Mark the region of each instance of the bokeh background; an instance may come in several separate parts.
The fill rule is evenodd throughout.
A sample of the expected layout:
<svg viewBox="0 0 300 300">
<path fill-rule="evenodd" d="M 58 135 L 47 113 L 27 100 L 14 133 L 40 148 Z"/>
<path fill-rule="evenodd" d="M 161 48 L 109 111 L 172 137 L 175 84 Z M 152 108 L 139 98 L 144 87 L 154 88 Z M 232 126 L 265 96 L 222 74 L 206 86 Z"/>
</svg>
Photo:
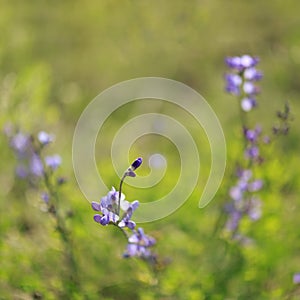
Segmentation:
<svg viewBox="0 0 300 300">
<path fill-rule="evenodd" d="M 67 221 L 72 233 L 75 254 L 79 268 L 80 287 L 72 297 L 80 299 L 298 299 L 297 288 L 292 281 L 293 273 L 300 271 L 299 167 L 300 53 L 300 3 L 294 0 L 278 1 L 135 1 L 8 1 L 2 0 L 0 4 L 0 126 L 11 123 L 33 134 L 43 129 L 56 135 L 56 141 L 49 151 L 60 153 L 64 162 L 58 173 L 69 178 L 62 190 L 62 208 L 71 212 L 72 217 Z M 216 113 L 223 127 L 228 149 L 226 177 L 214 200 L 203 210 L 196 208 L 205 176 L 199 179 L 199 186 L 182 208 L 165 219 L 144 225 L 146 231 L 155 236 L 158 242 L 156 250 L 165 262 L 156 275 L 137 260 L 125 260 L 121 258 L 126 241 L 112 228 L 102 228 L 93 222 L 90 206 L 77 186 L 72 167 L 72 139 L 77 120 L 88 103 L 102 91 L 118 82 L 142 76 L 154 76 L 170 78 L 187 84 L 204 96 Z M 14 177 L 15 159 L 4 134 L 0 136 L 0 235 L 0 299 L 59 299 L 65 284 L 64 278 L 68 272 L 63 263 L 63 249 L 51 217 L 40 209 L 41 204 L 37 192 Z M 249 116 L 250 122 L 259 122 L 268 132 L 274 123 L 277 110 L 282 108 L 285 101 L 289 101 L 294 119 L 289 135 L 268 152 L 267 162 L 260 171 L 268 186 L 262 194 L 263 203 L 263 217 L 256 223 L 244 222 L 241 230 L 255 241 L 251 246 L 237 245 L 222 235 L 220 212 L 227 199 L 228 180 L 234 169 L 235 159 L 241 156 L 239 112 L 238 105 L 233 97 L 224 93 L 223 75 L 226 71 L 223 58 L 245 53 L 260 57 L 259 69 L 264 72 L 258 109 Z M 162 103 L 158 105 L 146 102 L 128 105 L 113 113 L 101 131 L 97 143 L 97 161 L 100 171 L 108 186 L 119 184 L 110 155 L 110 142 L 119 126 L 132 116 L 150 111 L 168 113 L 186 123 L 200 146 L 204 162 L 210 151 L 203 132 L 181 112 Z M 168 169 L 162 182 L 151 189 L 144 190 L 125 185 L 125 192 L 129 200 L 150 201 L 164 194 L 173 186 L 180 171 L 180 155 L 171 143 L 163 138 L 150 136 L 140 139 L 131 148 L 129 161 L 139 154 L 146 158 L 153 153 L 162 153 L 168 161 Z M 149 170 L 146 163 L 139 174 L 147 174 Z M 208 173 L 209 164 L 203 165 L 204 175 Z"/>
</svg>

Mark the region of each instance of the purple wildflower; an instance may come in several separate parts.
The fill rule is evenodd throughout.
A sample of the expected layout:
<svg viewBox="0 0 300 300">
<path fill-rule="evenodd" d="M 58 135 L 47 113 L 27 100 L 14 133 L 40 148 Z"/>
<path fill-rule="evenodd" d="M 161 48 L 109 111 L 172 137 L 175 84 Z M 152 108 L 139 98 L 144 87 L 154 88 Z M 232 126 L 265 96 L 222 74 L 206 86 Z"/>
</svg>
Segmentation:
<svg viewBox="0 0 300 300">
<path fill-rule="evenodd" d="M 262 73 L 253 67 L 259 62 L 258 58 L 252 57 L 248 55 L 244 55 L 240 57 L 228 57 L 224 60 L 232 72 L 225 74 L 225 80 L 226 84 L 225 89 L 227 92 L 236 96 L 240 96 L 241 106 L 242 109 L 247 112 L 253 109 L 257 104 L 256 100 L 254 96 L 259 93 L 259 88 L 253 83 L 262 79 Z"/>
<path fill-rule="evenodd" d="M 46 133 L 45 131 L 42 131 L 38 133 L 38 139 L 40 143 L 44 146 L 52 142 L 53 142 L 54 138 L 54 135 Z"/>
<path fill-rule="evenodd" d="M 260 199 L 253 197 L 249 199 L 247 203 L 246 213 L 249 217 L 249 218 L 254 221 L 259 220 L 262 214 L 261 207 L 261 203 Z"/>
<path fill-rule="evenodd" d="M 244 77 L 246 80 L 253 81 L 257 81 L 261 80 L 263 76 L 262 72 L 261 72 L 254 68 L 249 68 L 244 71 Z"/>
<path fill-rule="evenodd" d="M 252 97 L 253 98 L 247 97 L 246 97 L 241 100 L 241 107 L 243 110 L 243 111 L 247 112 L 253 109 L 257 104 L 256 100 Z"/>
<path fill-rule="evenodd" d="M 23 179 L 27 177 L 28 175 L 28 170 L 27 166 L 23 165 L 25 164 L 20 163 L 16 168 L 16 174 L 19 178 L 23 178 Z"/>
<path fill-rule="evenodd" d="M 300 273 L 298 272 L 299 273 L 295 273 L 293 276 L 293 283 L 296 284 L 300 284 Z"/>
<path fill-rule="evenodd" d="M 130 204 L 129 203 L 129 207 L 126 210 L 123 216 L 121 221 L 118 224 L 119 227 L 127 227 L 130 229 L 134 229 L 136 225 L 134 221 L 131 220 L 132 215 L 134 211 L 138 208 L 139 205 L 139 201 L 136 200 Z M 121 207 L 122 209 L 122 204 Z"/>
<path fill-rule="evenodd" d="M 115 224 L 122 228 L 127 226 L 130 230 L 135 228 L 135 223 L 131 219 L 134 210 L 138 207 L 139 203 L 137 200 L 131 203 L 125 200 L 125 195 L 121 193 L 120 198 L 120 207 L 124 213 L 120 221 L 118 206 L 118 201 L 119 193 L 113 186 L 106 196 L 102 197 L 99 203 L 93 201 L 91 204 L 93 209 L 94 210 L 102 213 L 102 215 L 98 214 L 94 215 L 94 220 L 102 225 L 106 225 L 110 222 Z"/>
<path fill-rule="evenodd" d="M 42 192 L 40 197 L 41 197 L 42 200 L 46 203 L 48 203 L 50 199 L 50 196 L 48 192 Z"/>
<path fill-rule="evenodd" d="M 30 144 L 30 137 L 27 135 L 20 132 L 19 132 L 11 138 L 11 142 L 10 144 L 12 148 L 16 151 L 17 155 L 22 157 L 28 150 L 28 148 Z"/>
<path fill-rule="evenodd" d="M 240 71 L 245 70 L 245 69 L 254 67 L 259 61 L 259 59 L 255 57 L 251 57 L 250 55 L 244 55 L 240 57 L 237 56 L 233 57 L 227 57 L 225 60 L 225 61 L 229 68 L 233 69 L 240 72 Z"/>
<path fill-rule="evenodd" d="M 245 128 L 244 130 L 244 134 L 247 140 L 252 143 L 256 143 L 257 142 L 262 130 L 260 126 L 256 126 L 254 130 L 249 129 Z"/>
<path fill-rule="evenodd" d="M 253 160 L 258 158 L 259 156 L 259 148 L 256 146 L 251 146 L 247 148 L 245 152 L 245 156 L 248 158 L 252 159 Z"/>
<path fill-rule="evenodd" d="M 35 176 L 39 177 L 43 176 L 44 172 L 44 169 L 42 161 L 39 155 L 35 153 L 34 153 L 31 158 L 30 161 L 30 172 Z"/>
<path fill-rule="evenodd" d="M 227 92 L 232 94 L 235 95 L 240 95 L 240 87 L 242 83 L 242 79 L 239 75 L 235 74 L 226 74 L 225 77 L 226 82 L 226 86 L 225 88 Z"/>
<path fill-rule="evenodd" d="M 229 189 L 229 194 L 232 200 L 232 201 L 225 206 L 225 210 L 228 215 L 228 219 L 225 226 L 227 230 L 236 233 L 241 219 L 246 215 L 252 220 L 254 221 L 258 220 L 261 216 L 261 202 L 258 198 L 253 196 L 252 193 L 259 191 L 262 188 L 263 184 L 262 180 L 258 179 L 252 179 L 252 171 L 248 169 L 243 170 L 238 170 L 238 179 L 236 184 Z"/>
<path fill-rule="evenodd" d="M 56 154 L 51 156 L 46 156 L 45 159 L 45 164 L 49 167 L 54 171 L 56 169 L 61 165 L 61 161 L 62 161 L 60 156 Z"/>
<path fill-rule="evenodd" d="M 244 135 L 247 142 L 247 145 L 244 153 L 246 158 L 256 162 L 260 162 L 263 160 L 260 156 L 259 143 L 262 138 L 261 137 L 261 131 L 262 131 L 260 126 L 256 126 L 255 129 L 251 129 L 245 128 L 244 131 Z"/>
<path fill-rule="evenodd" d="M 227 221 L 225 226 L 227 230 L 232 232 L 236 231 L 239 225 L 240 220 L 242 217 L 242 213 L 240 211 L 233 209 L 230 213 Z"/>
<path fill-rule="evenodd" d="M 154 238 L 145 234 L 142 228 L 138 228 L 138 229 L 133 235 L 129 237 L 128 241 L 127 250 L 124 254 L 124 257 L 131 257 L 135 256 L 137 257 L 148 258 L 152 256 L 152 254 L 149 248 L 149 247 L 153 246 L 156 242 Z"/>
</svg>

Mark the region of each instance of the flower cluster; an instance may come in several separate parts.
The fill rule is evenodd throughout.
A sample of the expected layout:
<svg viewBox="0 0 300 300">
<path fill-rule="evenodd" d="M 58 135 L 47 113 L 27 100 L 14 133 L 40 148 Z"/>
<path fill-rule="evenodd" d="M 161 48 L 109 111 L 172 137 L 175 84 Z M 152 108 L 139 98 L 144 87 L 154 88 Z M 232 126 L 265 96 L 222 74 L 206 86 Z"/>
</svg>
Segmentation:
<svg viewBox="0 0 300 300">
<path fill-rule="evenodd" d="M 42 131 L 38 133 L 36 137 L 20 131 L 13 134 L 11 130 L 6 132 L 9 139 L 10 145 L 14 151 L 18 161 L 16 169 L 16 176 L 23 179 L 28 179 L 32 183 L 36 183 L 41 180 L 46 181 L 46 185 L 50 184 L 49 179 L 51 174 L 61 165 L 62 161 L 61 157 L 57 154 L 45 156 L 42 155 L 42 152 L 45 147 L 54 141 L 54 135 Z M 48 190 L 47 192 L 43 191 L 41 194 L 41 198 L 45 203 L 49 203 L 50 196 Z M 60 177 L 56 179 L 58 185 L 64 183 L 65 179 Z M 46 188 L 49 189 L 49 186 Z"/>
<path fill-rule="evenodd" d="M 108 192 L 108 194 L 101 199 L 100 203 L 92 202 L 92 207 L 94 210 L 102 213 L 101 215 L 97 214 L 94 215 L 94 220 L 102 225 L 107 225 L 110 223 L 114 224 L 120 227 L 127 227 L 130 229 L 134 229 L 136 224 L 131 219 L 132 215 L 135 210 L 139 205 L 139 203 L 136 199 L 132 204 L 125 200 L 125 196 L 122 192 L 120 195 L 120 209 L 124 212 L 120 220 L 118 205 L 119 193 L 113 186 L 112 190 Z"/>
<path fill-rule="evenodd" d="M 258 63 L 259 59 L 248 55 L 244 55 L 240 57 L 237 56 L 233 57 L 226 57 L 225 61 L 228 67 L 231 69 L 231 73 L 225 74 L 226 88 L 225 88 L 228 93 L 235 95 L 239 97 L 240 101 L 241 108 L 245 111 L 249 111 L 257 105 L 256 96 L 259 92 L 259 88 L 255 84 L 255 82 L 261 80 L 262 76 L 262 72 L 258 71 L 255 67 Z"/>
<path fill-rule="evenodd" d="M 226 229 L 233 233 L 235 235 L 238 229 L 240 221 L 243 216 L 247 216 L 254 221 L 258 220 L 261 216 L 261 201 L 254 193 L 260 190 L 263 186 L 262 180 L 258 179 L 252 179 L 253 175 L 251 170 L 248 169 L 244 170 L 239 170 L 237 175 L 238 177 L 237 183 L 230 189 L 229 194 L 231 199 L 230 203 L 225 206 L 225 210 L 229 216 L 226 225 Z"/>
<path fill-rule="evenodd" d="M 142 257 L 151 257 L 153 256 L 149 248 L 150 247 L 154 245 L 156 241 L 153 237 L 146 235 L 145 234 L 142 228 L 138 228 L 129 238 L 126 252 L 124 253 L 124 257 L 131 257 L 135 256 Z"/>
<path fill-rule="evenodd" d="M 142 228 L 136 229 L 136 223 L 131 219 L 134 212 L 139 207 L 139 201 L 137 200 L 131 202 L 125 201 L 125 196 L 121 191 L 124 180 L 127 176 L 133 177 L 137 176 L 134 171 L 142 164 L 142 159 L 138 157 L 125 172 L 121 180 L 119 192 L 113 186 L 107 195 L 101 198 L 100 202 L 92 202 L 92 209 L 98 213 L 94 215 L 94 221 L 104 226 L 109 225 L 114 225 L 121 229 L 128 241 L 127 249 L 124 254 L 124 257 L 138 257 L 149 260 L 155 259 L 154 255 L 149 248 L 155 244 L 155 239 L 152 237 L 145 234 Z"/>
<path fill-rule="evenodd" d="M 245 127 L 243 129 L 244 137 L 246 141 L 246 147 L 244 152 L 245 158 L 249 160 L 253 163 L 258 162 L 256 163 L 260 163 L 264 160 L 263 159 L 260 154 L 259 144 L 260 144 L 262 136 L 261 135 L 262 131 L 261 127 L 257 125 L 254 129 L 250 129 Z M 266 136 L 263 137 L 263 142 L 265 143 L 269 143 L 269 138 Z"/>
<path fill-rule="evenodd" d="M 254 221 L 258 220 L 262 215 L 261 206 L 261 201 L 255 193 L 261 190 L 263 186 L 263 181 L 259 179 L 255 179 L 254 172 L 254 167 L 256 163 L 262 163 L 263 159 L 260 153 L 260 146 L 261 142 L 268 143 L 269 141 L 268 137 L 262 137 L 262 131 L 261 127 L 257 125 L 253 128 L 249 127 L 245 121 L 245 114 L 257 105 L 257 101 L 255 97 L 259 90 L 255 83 L 262 78 L 262 73 L 255 68 L 259 61 L 258 58 L 247 55 L 237 57 L 228 57 L 225 61 L 231 72 L 225 75 L 226 87 L 226 91 L 234 95 L 239 99 L 242 110 L 242 128 L 244 143 L 244 161 L 238 165 L 245 167 L 240 167 L 237 171 L 237 183 L 229 189 L 229 195 L 230 199 L 229 203 L 225 205 L 225 212 L 229 215 L 225 227 L 228 231 L 232 233 L 232 237 L 236 239 L 242 236 L 239 232 L 239 224 L 243 217 L 247 217 Z"/>
</svg>

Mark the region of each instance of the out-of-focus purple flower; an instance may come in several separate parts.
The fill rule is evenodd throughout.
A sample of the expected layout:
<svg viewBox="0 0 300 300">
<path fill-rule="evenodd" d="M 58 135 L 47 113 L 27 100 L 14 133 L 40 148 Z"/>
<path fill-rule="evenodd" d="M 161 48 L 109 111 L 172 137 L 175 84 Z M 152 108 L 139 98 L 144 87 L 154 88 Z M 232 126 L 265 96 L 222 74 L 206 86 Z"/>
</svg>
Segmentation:
<svg viewBox="0 0 300 300">
<path fill-rule="evenodd" d="M 243 85 L 243 89 L 244 93 L 248 95 L 249 96 L 255 95 L 255 94 L 259 93 L 259 89 L 251 82 L 249 81 L 245 81 Z"/>
<path fill-rule="evenodd" d="M 45 159 L 45 164 L 49 167 L 54 171 L 55 170 L 60 166 L 62 161 L 60 156 L 57 154 L 50 156 L 46 156 Z"/>
<path fill-rule="evenodd" d="M 239 75 L 235 74 L 226 74 L 225 76 L 226 86 L 225 88 L 227 92 L 232 94 L 235 95 L 240 95 L 240 87 L 242 83 L 242 79 Z"/>
<path fill-rule="evenodd" d="M 245 151 L 245 155 L 246 157 L 251 159 L 255 159 L 259 157 L 259 148 L 256 146 L 252 146 L 248 147 Z"/>
<path fill-rule="evenodd" d="M 230 196 L 233 200 L 238 201 L 242 200 L 243 196 L 244 192 L 243 194 L 243 189 L 242 189 L 238 186 L 233 186 L 235 187 L 231 187 L 229 193 Z"/>
<path fill-rule="evenodd" d="M 249 181 L 252 176 L 252 171 L 248 169 L 240 169 L 237 171 L 237 175 L 240 181 Z"/>
<path fill-rule="evenodd" d="M 30 161 L 30 172 L 35 176 L 39 177 L 43 176 L 44 172 L 44 169 L 42 161 L 39 155 L 35 153 L 34 153 L 31 158 Z"/>
<path fill-rule="evenodd" d="M 296 284 L 300 284 L 300 272 L 296 273 L 293 275 L 293 283 Z"/>
<path fill-rule="evenodd" d="M 256 99 L 248 97 L 246 97 L 241 100 L 241 109 L 242 107 L 243 111 L 248 112 L 254 108 L 257 104 Z"/>
<path fill-rule="evenodd" d="M 262 215 L 261 206 L 261 202 L 258 198 L 252 197 L 252 198 L 248 200 L 247 206 L 248 206 L 246 210 L 247 215 L 249 216 L 251 220 L 255 221 L 259 219 L 260 219 L 261 215 Z"/>
<path fill-rule="evenodd" d="M 18 155 L 21 155 L 27 152 L 28 148 L 30 144 L 30 137 L 27 135 L 20 132 L 19 132 L 11 138 L 11 147 L 16 151 Z"/>
<path fill-rule="evenodd" d="M 230 188 L 229 193 L 232 201 L 228 203 L 225 207 L 225 212 L 229 215 L 225 226 L 228 231 L 235 232 L 237 231 L 240 221 L 243 217 L 243 216 L 247 215 L 250 219 L 254 221 L 258 220 L 261 216 L 261 201 L 256 197 L 254 197 L 252 193 L 259 191 L 263 185 L 263 181 L 259 179 L 252 179 L 252 171 L 248 169 L 239 169 L 237 175 L 238 179 L 236 184 Z"/>
<path fill-rule="evenodd" d="M 259 179 L 257 180 L 255 180 L 249 183 L 248 184 L 248 191 L 251 192 L 255 192 L 260 190 L 263 186 L 263 181 Z"/>
<path fill-rule="evenodd" d="M 263 143 L 268 144 L 272 141 L 271 140 L 269 136 L 265 135 L 263 138 Z"/>
<path fill-rule="evenodd" d="M 239 224 L 240 221 L 242 217 L 242 213 L 240 211 L 236 210 L 232 210 L 229 214 L 229 217 L 227 221 L 225 226 L 227 230 L 233 232 L 238 228 Z"/>
<path fill-rule="evenodd" d="M 247 68 L 251 68 L 255 66 L 259 61 L 259 59 L 255 57 L 251 57 L 250 55 L 244 55 L 240 57 L 237 56 L 233 57 L 227 57 L 225 60 L 226 63 L 228 67 L 236 70 L 240 72 L 241 71 Z"/>
<path fill-rule="evenodd" d="M 46 133 L 45 131 L 42 131 L 38 133 L 38 138 L 39 142 L 43 145 L 46 145 L 52 142 L 53 142 L 54 138 L 54 135 Z"/>
<path fill-rule="evenodd" d="M 225 60 L 226 64 L 232 69 L 232 73 L 228 74 L 225 74 L 225 83 L 226 81 L 225 90 L 229 93 L 241 97 L 241 107 L 245 112 L 249 112 L 258 104 L 254 96 L 260 92 L 259 88 L 253 83 L 262 79 L 263 74 L 254 67 L 258 62 L 258 58 L 252 57 L 248 55 L 244 55 L 240 57 L 237 56 L 233 57 L 227 57 Z"/>
<path fill-rule="evenodd" d="M 50 199 L 50 197 L 49 193 L 45 192 L 42 192 L 40 197 L 41 197 L 42 200 L 46 203 L 48 203 Z"/>
<path fill-rule="evenodd" d="M 145 234 L 142 228 L 138 228 L 138 229 L 133 235 L 129 237 L 128 242 L 127 250 L 124 254 L 124 257 L 131 257 L 135 256 L 137 257 L 148 258 L 152 256 L 152 254 L 149 248 L 149 247 L 153 246 L 156 242 L 154 238 Z"/>
<path fill-rule="evenodd" d="M 26 178 L 28 175 L 28 169 L 25 165 L 21 163 L 22 164 L 19 164 L 16 168 L 16 175 L 20 178 Z"/>
<path fill-rule="evenodd" d="M 246 69 L 244 73 L 244 77 L 246 80 L 253 81 L 257 81 L 261 80 L 263 76 L 262 72 L 261 72 L 254 68 L 250 68 Z"/>
<path fill-rule="evenodd" d="M 260 126 L 256 126 L 255 129 L 251 129 L 247 128 L 244 129 L 244 136 L 247 142 L 247 145 L 244 153 L 246 158 L 247 158 L 255 162 L 260 162 L 263 160 L 260 156 L 259 144 L 261 140 L 261 133 L 262 131 Z"/>
<path fill-rule="evenodd" d="M 225 63 L 226 63 L 228 67 L 235 69 L 240 70 L 241 66 L 241 58 L 237 56 L 233 57 L 229 57 L 225 58 Z"/>
<path fill-rule="evenodd" d="M 255 66 L 259 61 L 260 60 L 256 57 L 252 57 L 249 55 L 244 55 L 242 56 L 241 57 L 241 66 L 244 68 L 250 68 Z"/>
<path fill-rule="evenodd" d="M 257 142 L 262 130 L 260 126 L 256 126 L 254 130 L 250 129 L 244 129 L 244 135 L 248 141 L 252 143 L 256 143 Z"/>
</svg>

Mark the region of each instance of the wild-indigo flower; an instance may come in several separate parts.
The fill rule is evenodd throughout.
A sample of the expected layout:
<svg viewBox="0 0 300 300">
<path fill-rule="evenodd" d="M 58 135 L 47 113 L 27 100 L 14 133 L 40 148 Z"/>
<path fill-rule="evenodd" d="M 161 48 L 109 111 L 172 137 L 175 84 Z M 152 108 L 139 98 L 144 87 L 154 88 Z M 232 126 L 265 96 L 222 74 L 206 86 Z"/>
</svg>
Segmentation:
<svg viewBox="0 0 300 300">
<path fill-rule="evenodd" d="M 261 215 L 262 215 L 261 208 L 261 203 L 260 199 L 255 197 L 252 197 L 247 201 L 246 206 L 245 213 L 248 215 L 251 220 L 255 221 L 259 219 L 260 219 Z"/>
<path fill-rule="evenodd" d="M 131 203 L 125 200 L 125 195 L 121 192 L 120 201 L 120 207 L 123 212 L 121 219 L 119 214 L 118 203 L 119 191 L 118 193 L 113 186 L 111 191 L 109 191 L 107 195 L 101 198 L 100 203 L 92 201 L 92 206 L 93 210 L 97 211 L 102 213 L 102 215 L 97 214 L 94 216 L 94 220 L 102 225 L 108 225 L 110 222 L 120 227 L 127 227 L 134 230 L 135 224 L 131 219 L 133 213 L 140 203 L 136 200 Z"/>
<path fill-rule="evenodd" d="M 128 240 L 127 250 L 124 254 L 124 257 L 131 257 L 136 256 L 142 258 L 151 260 L 153 262 L 155 261 L 155 257 L 152 253 L 149 248 L 155 244 L 155 239 L 145 234 L 142 228 L 135 229 L 136 223 L 131 219 L 134 212 L 139 206 L 139 201 L 128 202 L 125 198 L 125 196 L 122 192 L 122 184 L 127 176 L 135 177 L 137 175 L 133 172 L 142 164 L 142 158 L 137 158 L 124 173 L 120 183 L 120 187 L 118 192 L 113 186 L 106 196 L 102 197 L 99 203 L 94 201 L 91 203 L 92 209 L 100 213 L 94 214 L 94 221 L 104 226 L 111 224 L 117 226 L 124 233 Z"/>
<path fill-rule="evenodd" d="M 41 159 L 39 155 L 35 153 L 31 156 L 30 161 L 30 171 L 34 176 L 39 177 L 43 176 L 44 172 L 44 167 Z"/>
<path fill-rule="evenodd" d="M 233 57 L 227 57 L 225 60 L 225 61 L 228 66 L 229 67 L 240 72 L 241 71 L 245 70 L 247 68 L 251 68 L 255 66 L 259 61 L 260 60 L 256 57 L 252 57 L 249 55 L 244 55 L 240 57 L 237 56 Z"/>
<path fill-rule="evenodd" d="M 240 76 L 236 74 L 227 74 L 225 75 L 226 85 L 226 91 L 231 94 L 239 96 L 240 94 L 240 87 L 242 84 L 242 80 L 241 76 Z"/>
<path fill-rule="evenodd" d="M 61 165 L 61 161 L 62 161 L 60 156 L 57 154 L 50 156 L 46 156 L 45 159 L 45 164 L 49 167 L 54 171 L 55 170 Z"/>
<path fill-rule="evenodd" d="M 259 88 L 253 83 L 262 79 L 262 73 L 255 68 L 255 67 L 258 62 L 258 58 L 252 57 L 248 55 L 244 55 L 240 57 L 226 57 L 225 61 L 227 65 L 233 72 L 225 74 L 225 78 L 226 84 L 225 90 L 229 93 L 239 97 L 241 106 L 242 109 L 247 112 L 256 106 L 257 102 L 254 96 L 259 92 Z"/>
<path fill-rule="evenodd" d="M 299 273 L 295 273 L 293 276 L 293 283 L 296 284 L 300 284 L 300 273 L 298 272 Z"/>
<path fill-rule="evenodd" d="M 260 126 L 256 126 L 255 129 L 252 130 L 247 128 L 244 128 L 244 134 L 246 139 L 250 142 L 255 143 L 257 142 L 260 135 L 262 131 Z"/>
<path fill-rule="evenodd" d="M 135 256 L 144 258 L 148 258 L 152 256 L 153 255 L 149 248 L 149 247 L 153 246 L 156 242 L 155 239 L 145 234 L 142 228 L 138 228 L 138 230 L 134 232 L 134 234 L 129 237 L 128 242 L 127 249 L 125 253 L 124 252 L 124 257 L 131 257 Z"/>
<path fill-rule="evenodd" d="M 23 179 L 27 177 L 29 173 L 28 174 L 29 170 L 28 172 L 28 167 L 26 166 L 22 163 L 20 163 L 20 164 L 16 166 L 16 174 L 19 178 L 23 178 Z"/>
<path fill-rule="evenodd" d="M 261 202 L 259 198 L 254 196 L 253 193 L 259 191 L 263 186 L 262 180 L 258 179 L 252 179 L 252 171 L 248 169 L 243 170 L 238 170 L 238 178 L 237 182 L 229 191 L 230 198 L 233 200 L 225 206 L 225 211 L 228 215 L 228 219 L 226 225 L 226 229 L 231 232 L 236 233 L 239 223 L 243 216 L 247 216 L 254 221 L 258 220 L 261 216 Z"/>
<path fill-rule="evenodd" d="M 10 145 L 15 151 L 18 157 L 21 158 L 26 154 L 30 145 L 30 139 L 29 135 L 27 135 L 21 132 L 18 132 L 18 133 L 11 137 Z"/>
<path fill-rule="evenodd" d="M 40 131 L 42 132 L 39 132 L 37 137 L 40 143 L 44 146 L 52 142 L 53 142 L 54 138 L 54 135 L 46 133 L 45 131 Z"/>
<path fill-rule="evenodd" d="M 246 158 L 251 160 L 253 162 L 260 162 L 263 160 L 260 156 L 259 144 L 261 139 L 261 133 L 262 131 L 260 126 L 256 126 L 254 129 L 244 128 L 244 136 L 247 142 L 247 145 L 244 153 Z M 264 137 L 263 139 L 263 143 L 264 141 Z"/>
<path fill-rule="evenodd" d="M 127 227 L 130 229 L 134 229 L 136 225 L 134 221 L 131 220 L 132 215 L 134 211 L 138 208 L 139 204 L 139 201 L 135 200 L 134 202 L 130 203 L 127 209 L 126 210 L 123 208 L 125 211 L 120 222 L 118 224 L 119 227 Z M 122 208 L 122 205 L 121 206 Z"/>
<path fill-rule="evenodd" d="M 50 196 L 48 192 L 42 192 L 40 196 L 42 200 L 46 203 L 48 203 L 50 199 Z"/>
<path fill-rule="evenodd" d="M 57 154 L 44 157 L 43 154 L 43 147 L 49 144 L 54 139 L 54 135 L 46 133 L 44 130 L 38 133 L 37 137 L 20 131 L 14 134 L 13 129 L 10 129 L 8 136 L 10 145 L 14 151 L 18 160 L 18 164 L 16 167 L 16 175 L 23 179 L 28 179 L 32 183 L 36 185 L 42 180 L 50 176 L 50 172 L 55 171 L 61 163 L 61 157 Z M 60 185 L 66 180 L 57 177 L 56 182 Z"/>
</svg>

